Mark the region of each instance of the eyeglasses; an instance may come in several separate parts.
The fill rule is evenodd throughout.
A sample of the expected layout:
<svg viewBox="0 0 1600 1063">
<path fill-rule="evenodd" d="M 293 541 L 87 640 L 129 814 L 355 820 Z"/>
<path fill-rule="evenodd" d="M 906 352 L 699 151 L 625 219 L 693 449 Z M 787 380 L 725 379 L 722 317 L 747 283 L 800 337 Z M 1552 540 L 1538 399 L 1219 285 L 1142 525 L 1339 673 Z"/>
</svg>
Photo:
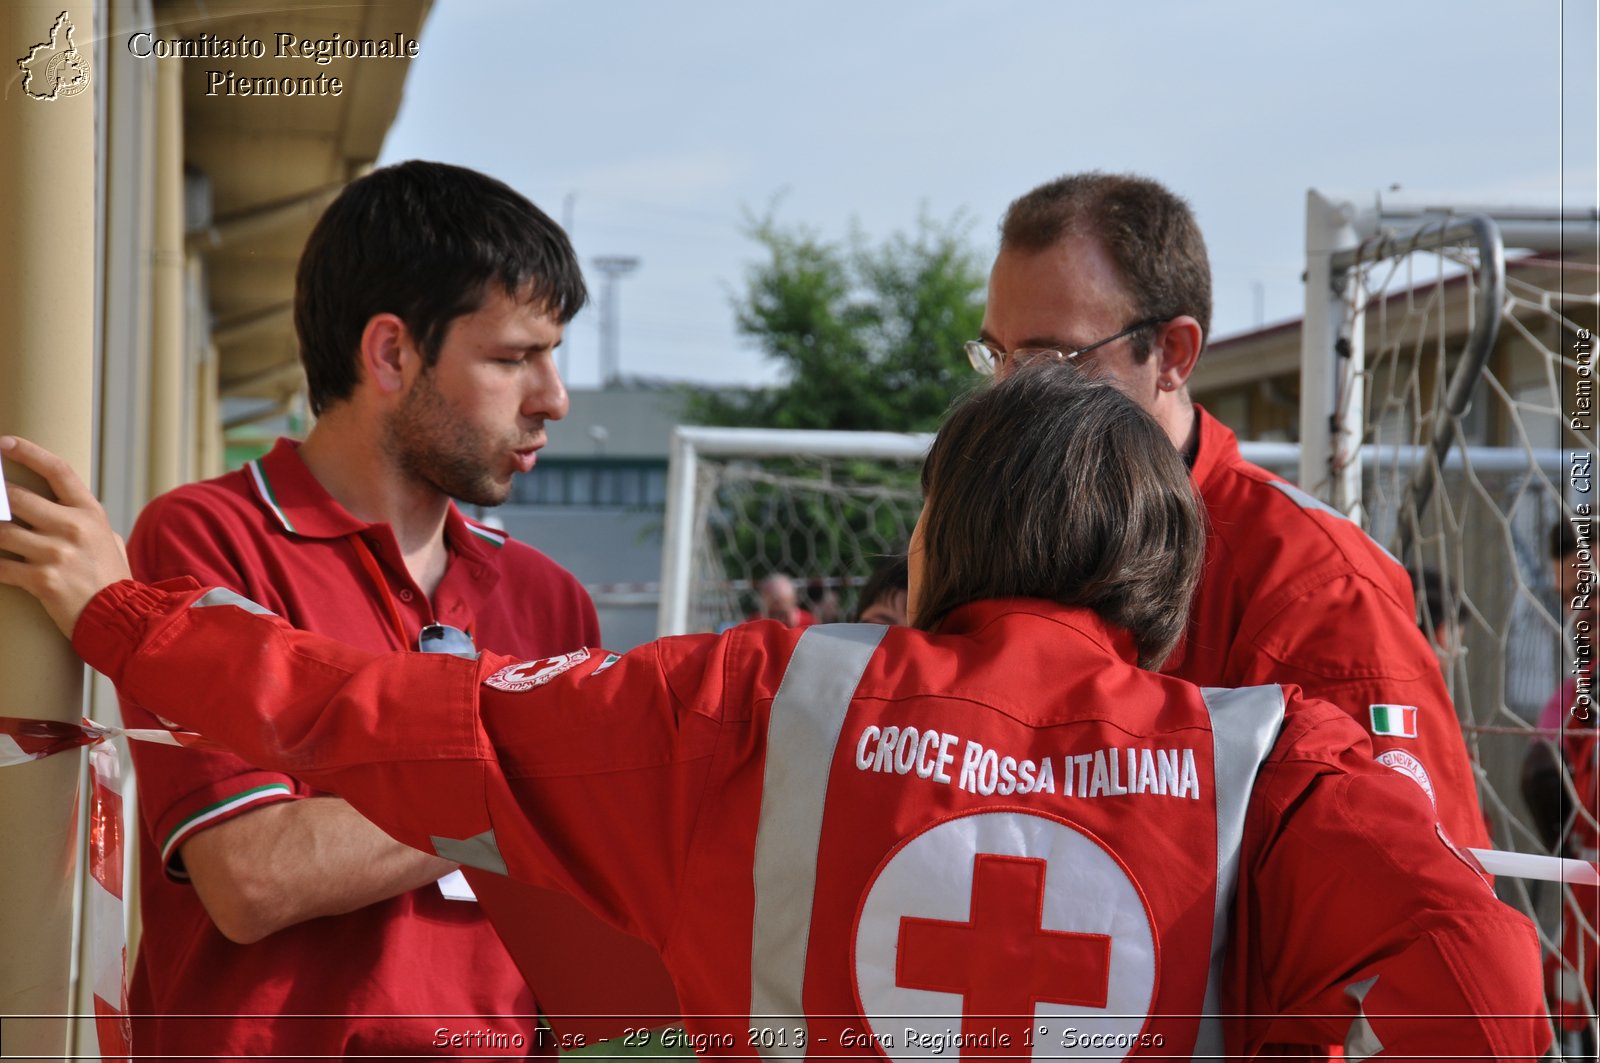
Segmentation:
<svg viewBox="0 0 1600 1063">
<path fill-rule="evenodd" d="M 967 341 L 963 346 L 973 368 L 982 375 L 991 376 L 1010 360 L 1022 362 L 1043 358 L 1059 361 L 1072 362 L 1097 349 L 1148 327 L 1162 323 L 1168 319 L 1164 317 L 1154 317 L 1139 321 L 1108 337 L 1079 348 L 1068 350 L 1056 348 L 1024 348 L 1009 353 L 997 351 L 982 340 Z"/>
<path fill-rule="evenodd" d="M 436 623 L 432 623 L 422 628 L 417 641 L 417 647 L 420 652 L 449 654 L 471 660 L 477 660 L 478 654 L 473 639 L 468 633 L 452 626 Z"/>
</svg>

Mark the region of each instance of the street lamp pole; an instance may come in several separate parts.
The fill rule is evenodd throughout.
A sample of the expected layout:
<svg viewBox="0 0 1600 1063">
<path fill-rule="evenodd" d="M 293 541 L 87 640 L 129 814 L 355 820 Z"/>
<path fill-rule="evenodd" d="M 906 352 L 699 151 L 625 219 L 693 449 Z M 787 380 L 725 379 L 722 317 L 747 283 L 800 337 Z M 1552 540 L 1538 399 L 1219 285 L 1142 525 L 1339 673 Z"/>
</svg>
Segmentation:
<svg viewBox="0 0 1600 1063">
<path fill-rule="evenodd" d="M 621 377 L 620 367 L 617 283 L 620 278 L 633 272 L 640 266 L 640 259 L 632 256 L 602 256 L 592 259 L 592 266 L 604 276 L 605 282 L 601 292 L 600 319 L 601 374 L 602 387 L 609 388 L 617 384 Z"/>
</svg>

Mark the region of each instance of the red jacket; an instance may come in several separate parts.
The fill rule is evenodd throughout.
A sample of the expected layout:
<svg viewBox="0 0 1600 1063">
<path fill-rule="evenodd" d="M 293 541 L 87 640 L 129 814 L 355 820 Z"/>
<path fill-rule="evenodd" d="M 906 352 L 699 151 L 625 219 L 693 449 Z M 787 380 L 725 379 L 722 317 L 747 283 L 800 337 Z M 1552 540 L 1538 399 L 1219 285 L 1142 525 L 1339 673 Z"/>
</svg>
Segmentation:
<svg viewBox="0 0 1600 1063">
<path fill-rule="evenodd" d="M 1285 481 L 1243 460 L 1232 432 L 1197 406 L 1198 447 L 1192 474 L 1205 505 L 1208 527 L 1204 567 L 1183 644 L 1163 670 L 1198 685 L 1237 687 L 1265 683 L 1296 684 L 1307 696 L 1334 702 L 1368 732 L 1379 760 L 1413 779 L 1436 803 L 1439 818 L 1456 844 L 1481 847 L 1489 844 L 1461 727 L 1431 646 L 1416 624 L 1413 592 L 1406 571 L 1351 520 Z"/>
<path fill-rule="evenodd" d="M 455 860 L 570 891 L 612 922 L 660 945 L 702 1054 L 739 1057 L 767 1047 L 832 1055 L 1045 1053 L 1180 1057 L 1192 1051 L 1247 1055 L 1266 1040 L 1343 1041 L 1356 1053 L 1504 1058 L 1535 1055 L 1549 1042 L 1534 935 L 1436 831 L 1430 806 L 1414 784 L 1373 763 L 1364 737 L 1336 710 L 1275 687 L 1207 692 L 1133 667 L 1131 641 L 1086 612 L 1033 601 L 977 602 L 951 615 L 938 634 L 858 624 L 791 630 L 770 622 L 655 642 L 623 656 L 587 650 L 535 662 L 359 652 L 237 608 L 238 596 L 125 583 L 95 598 L 74 632 L 78 651 L 130 694 L 248 755 L 338 791 L 397 838 Z"/>
</svg>

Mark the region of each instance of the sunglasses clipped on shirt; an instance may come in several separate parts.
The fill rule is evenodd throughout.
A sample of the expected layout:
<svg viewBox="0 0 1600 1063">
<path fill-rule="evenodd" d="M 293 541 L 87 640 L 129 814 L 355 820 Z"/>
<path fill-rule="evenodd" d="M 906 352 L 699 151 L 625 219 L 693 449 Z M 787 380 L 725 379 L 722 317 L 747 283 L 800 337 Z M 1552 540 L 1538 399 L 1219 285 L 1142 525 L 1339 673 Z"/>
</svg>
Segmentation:
<svg viewBox="0 0 1600 1063">
<path fill-rule="evenodd" d="M 417 649 L 424 653 L 444 653 L 471 660 L 477 660 L 478 654 L 472 636 L 463 630 L 445 624 L 431 623 L 421 629 L 417 642 Z"/>
</svg>

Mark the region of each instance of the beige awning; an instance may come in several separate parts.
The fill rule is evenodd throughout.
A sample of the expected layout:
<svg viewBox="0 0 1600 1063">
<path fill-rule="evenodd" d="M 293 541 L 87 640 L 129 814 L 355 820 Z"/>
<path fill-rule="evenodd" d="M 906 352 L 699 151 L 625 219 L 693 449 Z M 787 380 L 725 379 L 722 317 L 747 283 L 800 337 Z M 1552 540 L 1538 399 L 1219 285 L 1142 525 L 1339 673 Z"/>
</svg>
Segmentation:
<svg viewBox="0 0 1600 1063">
<path fill-rule="evenodd" d="M 204 255 L 213 341 L 220 352 L 221 395 L 284 400 L 302 387 L 291 315 L 294 270 L 303 244 L 319 213 L 345 183 L 371 166 L 396 115 L 412 61 L 402 58 L 332 56 L 325 65 L 303 56 L 324 41 L 386 42 L 391 51 L 417 40 L 432 0 L 369 0 L 365 3 L 287 6 L 250 0 L 175 0 L 157 3 L 156 38 L 204 42 L 204 37 L 261 46 L 264 57 L 208 56 L 185 59 L 183 78 L 184 157 L 187 168 L 209 186 L 210 218 L 190 203 L 190 247 Z M 297 49 L 302 57 L 277 53 Z"/>
</svg>

